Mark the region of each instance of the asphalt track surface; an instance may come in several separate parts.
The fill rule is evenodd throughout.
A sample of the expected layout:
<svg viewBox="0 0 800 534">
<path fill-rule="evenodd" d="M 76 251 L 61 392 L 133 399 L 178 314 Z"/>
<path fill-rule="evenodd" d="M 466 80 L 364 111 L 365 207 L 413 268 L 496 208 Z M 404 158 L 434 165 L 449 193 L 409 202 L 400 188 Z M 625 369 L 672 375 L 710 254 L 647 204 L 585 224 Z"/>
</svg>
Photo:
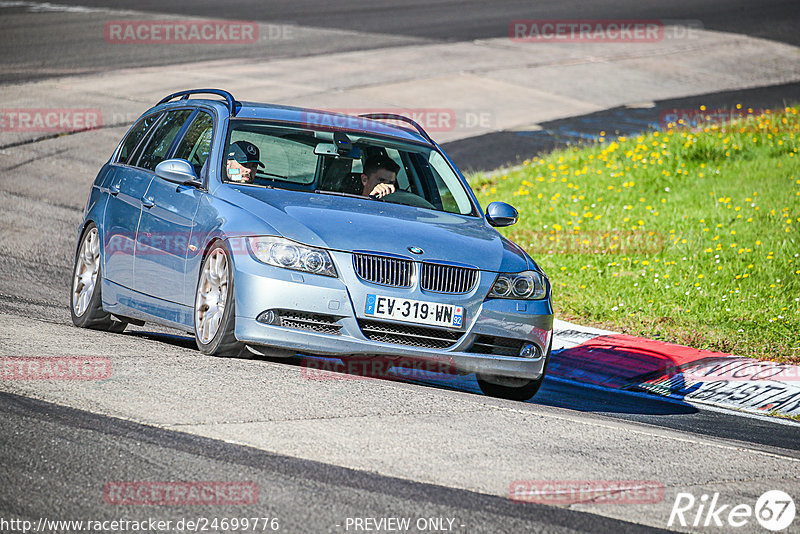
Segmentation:
<svg viewBox="0 0 800 534">
<path fill-rule="evenodd" d="M 563 508 L 511 502 L 498 496 L 398 478 L 265 451 L 62 406 L 10 393 L 0 393 L 0 515 L 27 518 L 118 518 L 121 510 L 131 518 L 198 516 L 198 510 L 164 507 L 119 510 L 105 505 L 100 494 L 107 480 L 255 480 L 262 492 L 258 509 L 213 510 L 214 515 L 272 515 L 280 518 L 285 531 L 340 531 L 343 518 L 357 516 L 456 517 L 468 531 L 629 532 L 653 529 L 598 515 Z M 140 2 L 135 5 L 138 12 L 253 20 L 368 33 L 368 37 L 333 43 L 326 37 L 308 41 L 303 49 L 276 51 L 287 56 L 377 46 L 424 40 L 465 40 L 506 35 L 508 21 L 521 18 L 605 18 L 698 19 L 705 27 L 800 44 L 800 11 L 796 2 L 595 2 L 588 6 L 577 2 L 517 2 L 414 2 L 399 7 L 387 2 L 371 2 L 368 7 L 349 1 L 323 6 L 313 2 L 246 3 L 240 2 Z M 16 165 L 4 165 L 0 196 L 10 215 L 3 220 L 3 247 L 0 257 L 4 278 L 0 283 L 1 312 L 40 323 L 47 336 L 50 326 L 69 325 L 68 293 L 75 229 L 85 192 L 59 192 L 82 187 L 78 184 L 51 184 L 49 192 L 19 191 L 8 185 Z M 609 392 L 549 379 L 537 397 L 523 408 L 555 413 L 568 412 L 591 421 L 619 421 L 640 429 L 670 429 L 691 439 L 702 437 L 733 448 L 753 448 L 786 458 L 800 458 L 799 426 L 760 417 L 749 417 L 646 396 Z M 46 27 L 18 29 L 24 38 L 0 37 L 3 63 L 21 66 L 0 81 L 8 82 L 116 68 L 215 58 L 223 53 L 246 58 L 254 50 L 184 51 L 166 53 L 155 49 L 124 58 L 125 50 L 87 48 L 84 36 L 64 22 L 70 14 L 55 13 Z M 501 138 L 463 140 L 446 147 L 469 168 L 490 168 L 518 156 L 581 139 L 575 132 L 591 136 L 597 124 L 611 120 L 636 132 L 650 118 L 624 110 L 611 110 L 547 125 L 551 138 L 531 140 L 516 134 L 514 149 L 488 160 L 465 159 L 476 144 L 485 148 Z M 167 350 L 192 350 L 191 339 L 147 326 L 120 335 L 102 334 L 99 341 L 153 342 Z M 797 84 L 736 94 L 700 95 L 691 99 L 760 102 L 769 107 L 800 95 Z M 456 400 L 476 391 L 470 382 L 450 387 L 432 382 L 387 382 L 386 396 L 395 393 L 394 387 Z M 34 227 L 44 220 L 52 240 L 23 239 L 10 244 L 12 228 Z M 0 25 L 29 7 L 2 7 Z M 119 2 L 79 2 L 83 6 L 128 7 Z M 519 403 L 487 399 L 492 406 L 519 408 Z M 0 347 L 10 340 L 13 332 L 0 333 Z M 657 110 L 687 103 L 659 102 Z M 298 362 L 262 362 L 288 368 Z"/>
<path fill-rule="evenodd" d="M 478 0 L 416 0 L 400 3 L 390 0 L 363 2 L 353 0 L 323 3 L 312 0 L 285 0 L 255 3 L 245 0 L 220 2 L 215 0 L 177 1 L 140 0 L 135 3 L 137 10 L 155 13 L 175 13 L 202 17 L 261 21 L 357 31 L 367 31 L 438 40 L 467 40 L 507 36 L 509 22 L 518 19 L 627 19 L 698 20 L 707 29 L 738 33 L 799 45 L 800 8 L 793 0 L 768 0 L 756 2 L 745 0 L 681 0 L 670 2 L 658 0 L 597 0 L 592 2 L 547 0 L 538 2 L 523 0 L 500 0 L 489 2 Z M 131 2 L 101 0 L 53 3 L 114 8 L 130 8 Z"/>
<path fill-rule="evenodd" d="M 0 75 L 0 84 L 55 76 L 96 72 L 124 67 L 149 66 L 228 58 L 277 58 L 375 48 L 407 43 L 463 41 L 508 36 L 509 23 L 517 19 L 644 19 L 699 24 L 706 29 L 736 33 L 800 45 L 800 3 L 793 0 L 767 0 L 756 2 L 748 0 L 680 0 L 669 2 L 658 0 L 599 0 L 590 2 L 550 0 L 540 2 L 501 0 L 497 1 L 417 0 L 411 2 L 373 1 L 369 2 L 345 1 L 323 3 L 310 0 L 286 0 L 267 2 L 202 0 L 197 2 L 186 0 L 168 2 L 153 0 L 130 2 L 102 0 L 87 0 L 74 2 L 51 2 L 44 8 L 41 2 L 0 2 L 0 54 L 6 67 Z M 160 16 L 256 21 L 268 25 L 294 25 L 313 28 L 291 40 L 269 39 L 252 46 L 228 46 L 156 45 L 140 46 L 110 45 L 102 39 L 103 24 L 109 20 L 155 18 Z M 87 13 L 59 12 L 59 6 L 85 6 L 99 11 Z M 23 14 L 31 12 L 40 14 L 34 21 Z M 136 10 L 129 14 L 119 14 L 117 10 Z M 269 38 L 267 26 L 260 31 Z M 403 67 L 387 65 L 387 69 Z"/>
<path fill-rule="evenodd" d="M 213 517 L 277 517 L 282 532 L 308 532 L 345 531 L 347 517 L 454 518 L 454 530 L 470 532 L 649 532 L 655 530 L 623 521 L 531 503 L 517 503 L 504 498 L 377 475 L 286 456 L 97 415 L 26 398 L 0 393 L 0 442 L 7 479 L 15 482 L 17 491 L 0 493 L 0 507 L 4 514 L 36 522 L 41 518 L 117 520 L 123 512 L 126 518 L 172 520 L 210 516 L 196 506 L 148 506 L 146 512 L 135 506 L 107 507 L 101 495 L 109 473 L 115 473 L 119 480 L 234 480 L 258 484 L 259 505 L 231 506 L 214 509 Z M 24 448 L 17 447 L 21 441 L 29 444 Z"/>
</svg>

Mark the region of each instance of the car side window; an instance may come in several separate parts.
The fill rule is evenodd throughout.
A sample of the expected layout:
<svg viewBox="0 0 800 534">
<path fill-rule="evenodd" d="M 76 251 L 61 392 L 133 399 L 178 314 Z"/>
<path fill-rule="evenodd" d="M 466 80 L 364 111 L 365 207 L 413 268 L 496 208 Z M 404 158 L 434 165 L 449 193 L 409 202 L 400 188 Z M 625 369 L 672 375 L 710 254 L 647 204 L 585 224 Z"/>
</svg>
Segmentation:
<svg viewBox="0 0 800 534">
<path fill-rule="evenodd" d="M 173 157 L 184 159 L 190 162 L 195 169 L 197 175 L 200 176 L 201 170 L 209 155 L 213 131 L 213 120 L 210 114 L 203 112 L 199 112 L 186 131 Z"/>
<path fill-rule="evenodd" d="M 161 115 L 161 113 L 156 113 L 143 118 L 132 128 L 123 142 L 117 158 L 117 163 L 123 164 L 127 164 L 135 149 L 150 129 Z"/>
<path fill-rule="evenodd" d="M 429 154 L 428 164 L 438 191 L 438 195 L 441 200 L 443 210 L 452 213 L 458 213 L 466 215 L 472 213 L 472 205 L 467 194 L 464 189 L 460 184 L 457 177 L 450 169 L 444 158 L 437 151 L 431 151 Z"/>
<path fill-rule="evenodd" d="M 153 133 L 138 162 L 138 166 L 153 171 L 159 163 L 165 159 L 175 139 L 185 122 L 193 111 L 189 110 L 180 110 L 168 113 L 164 120 L 160 122 Z"/>
<path fill-rule="evenodd" d="M 391 148 L 387 148 L 386 151 L 387 156 L 393 160 L 398 165 L 399 169 L 396 178 L 399 189 L 408 190 L 409 186 L 409 179 L 400 153 L 398 150 Z"/>
</svg>

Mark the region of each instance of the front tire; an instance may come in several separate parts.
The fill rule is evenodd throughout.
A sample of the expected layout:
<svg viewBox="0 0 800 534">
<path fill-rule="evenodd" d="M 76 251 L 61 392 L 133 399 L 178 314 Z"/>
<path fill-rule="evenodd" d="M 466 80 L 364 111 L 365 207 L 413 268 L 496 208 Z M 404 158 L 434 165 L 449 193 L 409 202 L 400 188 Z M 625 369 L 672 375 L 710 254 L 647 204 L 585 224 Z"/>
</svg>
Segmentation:
<svg viewBox="0 0 800 534">
<path fill-rule="evenodd" d="M 230 255 L 219 240 L 211 248 L 202 263 L 196 291 L 194 310 L 194 330 L 196 343 L 200 351 L 206 354 L 220 356 L 239 356 L 245 349 L 245 345 L 237 340 L 234 335 L 235 319 L 235 308 L 233 270 Z"/>
<path fill-rule="evenodd" d="M 118 333 L 122 333 L 128 324 L 125 322 L 114 320 L 111 315 L 102 309 L 101 283 L 102 279 L 100 245 L 99 233 L 95 224 L 90 222 L 83 233 L 74 264 L 71 297 L 71 313 L 73 324 L 78 327 L 95 329 Z"/>
<path fill-rule="evenodd" d="M 542 374 L 538 379 L 530 380 L 509 377 L 489 376 L 476 375 L 478 384 L 482 392 L 487 396 L 495 397 L 518 401 L 526 401 L 532 398 L 536 395 L 544 381 L 551 354 L 552 344 L 551 340 L 545 359 Z"/>
</svg>

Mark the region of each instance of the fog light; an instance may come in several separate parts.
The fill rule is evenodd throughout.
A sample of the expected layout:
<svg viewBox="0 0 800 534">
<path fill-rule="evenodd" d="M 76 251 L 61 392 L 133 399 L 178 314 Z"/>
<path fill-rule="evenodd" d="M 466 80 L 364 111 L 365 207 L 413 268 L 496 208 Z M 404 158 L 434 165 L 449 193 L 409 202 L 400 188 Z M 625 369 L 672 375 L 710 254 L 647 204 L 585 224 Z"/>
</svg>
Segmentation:
<svg viewBox="0 0 800 534">
<path fill-rule="evenodd" d="M 277 313 L 273 310 L 267 310 L 258 315 L 256 321 L 267 324 L 274 324 L 278 321 L 279 317 Z"/>
<path fill-rule="evenodd" d="M 534 344 L 527 344 L 522 347 L 519 355 L 520 357 L 527 358 L 536 359 L 539 355 L 539 351 L 538 347 Z"/>
</svg>

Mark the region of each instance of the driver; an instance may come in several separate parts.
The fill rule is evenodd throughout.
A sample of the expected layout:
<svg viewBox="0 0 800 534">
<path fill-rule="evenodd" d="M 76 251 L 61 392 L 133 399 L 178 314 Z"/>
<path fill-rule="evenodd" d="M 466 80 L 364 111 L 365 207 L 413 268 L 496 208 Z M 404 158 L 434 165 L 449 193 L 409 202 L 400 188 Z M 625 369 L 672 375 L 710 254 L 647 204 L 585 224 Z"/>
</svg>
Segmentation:
<svg viewBox="0 0 800 534">
<path fill-rule="evenodd" d="M 395 192 L 397 188 L 396 178 L 400 168 L 396 162 L 387 156 L 382 155 L 369 158 L 365 162 L 361 179 L 363 187 L 362 196 L 373 196 L 379 198 Z"/>
<path fill-rule="evenodd" d="M 241 140 L 231 144 L 228 151 L 227 162 L 227 172 L 228 178 L 232 181 L 242 183 L 252 183 L 256 175 L 258 167 L 264 167 L 264 165 L 260 160 L 259 150 L 257 146 L 247 141 Z"/>
</svg>

